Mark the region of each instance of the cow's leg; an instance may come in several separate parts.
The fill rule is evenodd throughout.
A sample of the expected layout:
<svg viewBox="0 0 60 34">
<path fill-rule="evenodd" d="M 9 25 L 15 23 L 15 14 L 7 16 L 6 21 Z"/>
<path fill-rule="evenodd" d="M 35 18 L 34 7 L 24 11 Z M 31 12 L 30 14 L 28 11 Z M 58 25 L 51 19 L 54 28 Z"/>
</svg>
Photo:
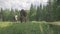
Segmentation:
<svg viewBox="0 0 60 34">
<path fill-rule="evenodd" d="M 25 18 L 25 24 L 26 22 L 26 16 Z"/>
<path fill-rule="evenodd" d="M 20 22 L 22 23 L 23 22 L 23 18 L 21 16 L 20 18 Z"/>
<path fill-rule="evenodd" d="M 22 20 L 19 21 L 22 23 Z"/>
<path fill-rule="evenodd" d="M 23 18 L 25 23 L 26 23 L 26 17 Z"/>
</svg>

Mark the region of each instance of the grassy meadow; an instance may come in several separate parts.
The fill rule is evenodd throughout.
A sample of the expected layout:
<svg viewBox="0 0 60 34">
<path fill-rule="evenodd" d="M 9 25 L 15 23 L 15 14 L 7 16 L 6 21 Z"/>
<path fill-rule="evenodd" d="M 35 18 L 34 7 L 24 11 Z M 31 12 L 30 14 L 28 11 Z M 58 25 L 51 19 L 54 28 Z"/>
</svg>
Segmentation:
<svg viewBox="0 0 60 34">
<path fill-rule="evenodd" d="M 33 22 L 25 23 L 21 23 L 9 22 L 0 22 L 0 34 L 60 34 L 59 31 L 60 33 L 60 26 L 58 25 L 53 25 L 55 24 L 51 25 L 50 25 L 46 22 L 39 22 L 31 21 Z"/>
</svg>

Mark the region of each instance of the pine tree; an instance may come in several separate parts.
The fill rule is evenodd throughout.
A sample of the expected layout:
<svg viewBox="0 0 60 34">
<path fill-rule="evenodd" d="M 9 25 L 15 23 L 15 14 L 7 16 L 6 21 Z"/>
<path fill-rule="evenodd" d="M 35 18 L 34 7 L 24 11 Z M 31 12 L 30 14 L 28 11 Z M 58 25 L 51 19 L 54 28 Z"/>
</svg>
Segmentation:
<svg viewBox="0 0 60 34">
<path fill-rule="evenodd" d="M 57 14 L 57 19 L 60 20 L 60 0 L 58 0 L 56 1 L 57 5 L 56 3 L 57 7 L 57 12 L 56 10 Z"/>
<path fill-rule="evenodd" d="M 2 22 L 3 19 L 3 9 L 1 7 L 0 14 L 0 18 Z"/>
<path fill-rule="evenodd" d="M 10 17 L 10 21 L 13 21 L 14 19 L 14 11 L 11 7 L 10 15 L 9 19 Z"/>
<path fill-rule="evenodd" d="M 36 10 L 35 6 L 32 4 L 31 5 L 29 15 L 29 19 L 30 21 L 35 20 L 35 16 Z"/>
<path fill-rule="evenodd" d="M 36 21 L 39 21 L 40 15 L 40 9 L 38 5 L 36 13 Z"/>
<path fill-rule="evenodd" d="M 48 3 L 47 8 L 46 17 L 46 21 L 53 21 L 53 5 L 52 0 L 49 0 Z"/>
<path fill-rule="evenodd" d="M 42 5 L 38 6 L 37 5 L 36 17 L 36 21 L 38 21 L 42 20 Z"/>
</svg>

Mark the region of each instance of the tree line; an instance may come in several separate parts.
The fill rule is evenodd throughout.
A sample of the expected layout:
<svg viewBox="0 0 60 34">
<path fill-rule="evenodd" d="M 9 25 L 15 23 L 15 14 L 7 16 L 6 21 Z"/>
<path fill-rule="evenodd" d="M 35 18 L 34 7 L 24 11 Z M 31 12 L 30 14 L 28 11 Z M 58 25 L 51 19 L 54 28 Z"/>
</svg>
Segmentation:
<svg viewBox="0 0 60 34">
<path fill-rule="evenodd" d="M 51 22 L 54 21 L 60 21 L 60 3 L 59 5 L 60 1 L 60 0 L 48 0 L 47 4 L 48 3 L 45 7 L 43 4 L 43 7 L 41 3 L 39 7 L 38 5 L 36 9 L 35 5 L 34 7 L 33 4 L 31 4 L 29 16 L 31 17 L 29 17 L 30 19 L 30 20 L 43 21 Z"/>
<path fill-rule="evenodd" d="M 14 11 L 11 7 L 11 10 L 7 9 L 3 10 L 1 7 L 0 14 L 0 21 L 14 21 L 15 20 L 14 17 L 15 15 L 19 15 L 19 10 L 15 9 Z"/>
<path fill-rule="evenodd" d="M 50 0 L 48 1 L 46 7 L 44 4 L 43 7 L 41 3 L 39 6 L 34 6 L 36 5 L 31 4 L 30 10 L 25 11 L 28 13 L 27 16 L 30 22 L 31 21 L 45 21 L 49 22 L 54 21 L 60 21 L 60 0 L 52 0 L 54 1 Z M 3 10 L 1 7 L 0 14 L 0 21 L 13 21 L 14 20 L 14 16 L 17 15 L 19 16 L 20 15 L 19 11 L 21 11 L 16 9 L 14 11 L 11 7 L 11 10 L 7 9 Z"/>
</svg>

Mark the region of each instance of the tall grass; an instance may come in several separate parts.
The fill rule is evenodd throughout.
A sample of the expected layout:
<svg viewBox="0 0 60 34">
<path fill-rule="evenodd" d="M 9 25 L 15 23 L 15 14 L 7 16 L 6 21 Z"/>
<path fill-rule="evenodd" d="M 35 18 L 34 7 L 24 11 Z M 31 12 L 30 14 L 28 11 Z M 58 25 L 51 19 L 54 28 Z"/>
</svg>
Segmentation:
<svg viewBox="0 0 60 34">
<path fill-rule="evenodd" d="M 58 25 L 52 25 L 54 24 L 50 25 L 45 22 L 38 22 L 32 21 L 34 22 L 25 23 L 21 23 L 9 22 L 0 22 L 0 34 L 60 34 L 60 26 Z"/>
<path fill-rule="evenodd" d="M 40 34 L 40 30 L 39 25 L 38 23 L 13 23 L 13 21 L 11 25 L 11 23 L 8 23 L 8 26 L 7 23 L 0 23 L 0 34 Z M 5 25 L 7 26 L 2 26 Z M 1 26 L 1 24 L 2 24 L 2 25 Z"/>
</svg>

